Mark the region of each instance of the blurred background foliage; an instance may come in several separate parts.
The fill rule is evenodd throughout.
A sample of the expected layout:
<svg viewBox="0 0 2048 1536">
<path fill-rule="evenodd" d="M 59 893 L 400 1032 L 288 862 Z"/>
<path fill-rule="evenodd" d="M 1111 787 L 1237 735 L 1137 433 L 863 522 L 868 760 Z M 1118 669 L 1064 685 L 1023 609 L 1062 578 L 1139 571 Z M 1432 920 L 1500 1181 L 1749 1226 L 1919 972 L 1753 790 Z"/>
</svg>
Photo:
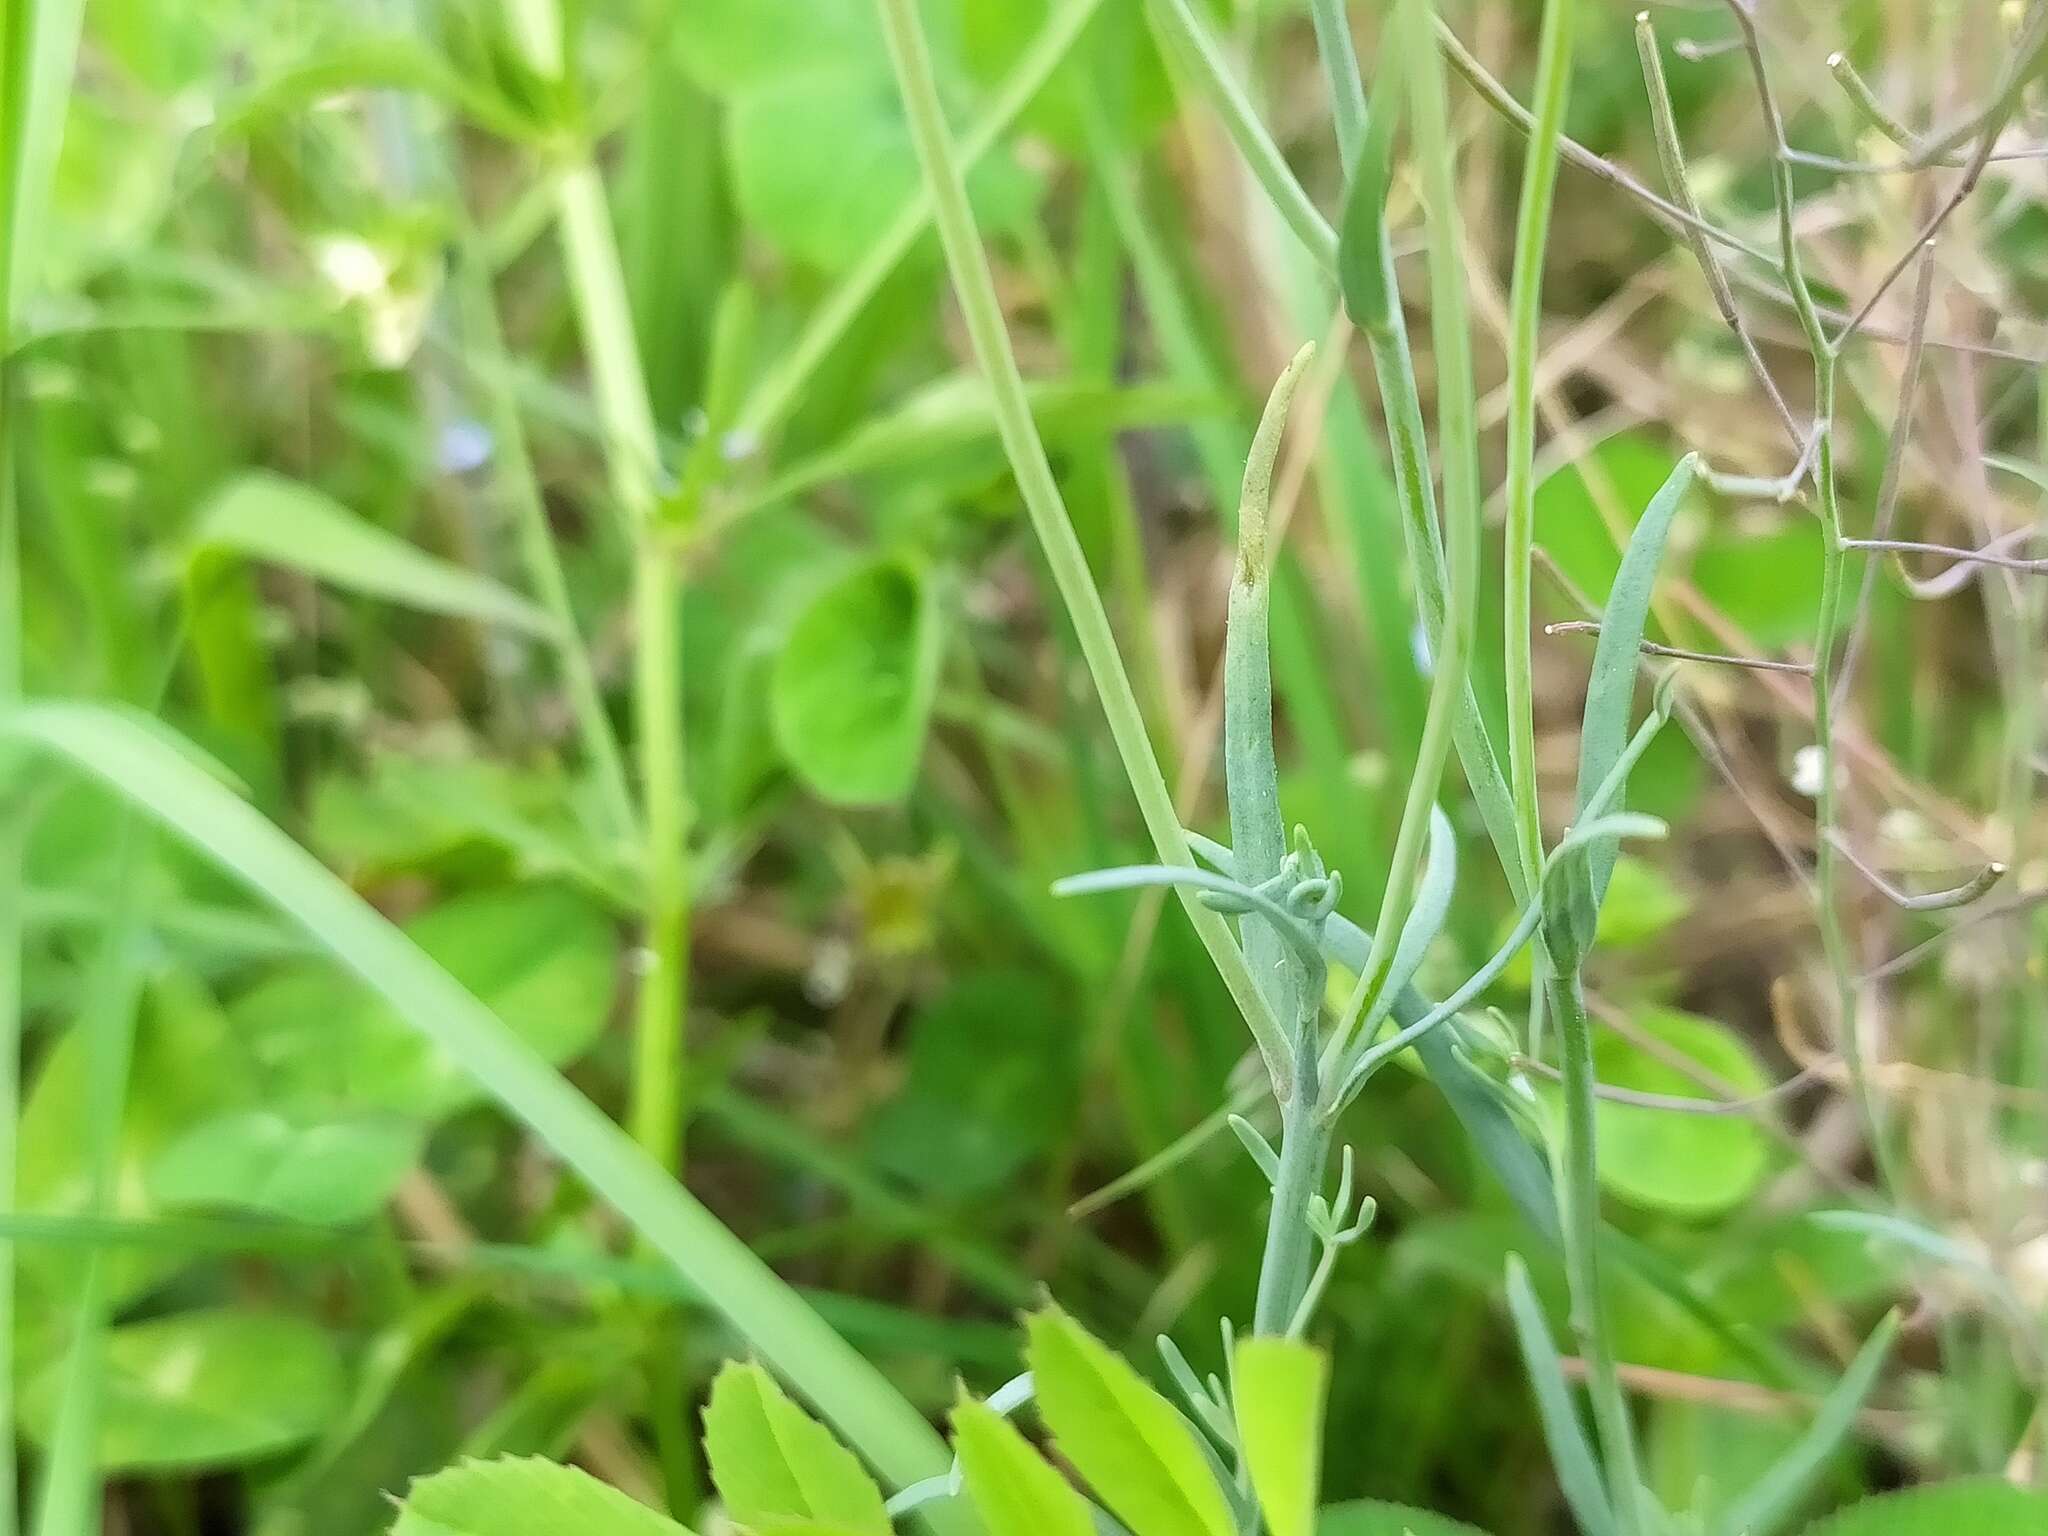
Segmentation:
<svg viewBox="0 0 2048 1536">
<path fill-rule="evenodd" d="M 6 360 L 21 523 L 23 677 L 29 694 L 119 700 L 185 733 L 599 1103 L 625 1113 L 640 885 L 562 660 L 582 652 L 609 727 L 630 745 L 631 565 L 561 252 L 549 222 L 557 184 L 586 149 L 599 157 L 665 465 L 664 495 L 708 475 L 697 518 L 677 539 L 692 905 L 686 1181 L 922 1405 L 1015 1369 L 1015 1315 L 1045 1288 L 1134 1357 L 1169 1329 L 1203 1368 L 1254 1283 L 1261 1186 L 1227 1136 L 1085 1217 L 1068 1207 L 1205 1122 L 1243 1064 L 1243 1029 L 1181 917 L 1148 897 L 1055 903 L 1052 879 L 1139 855 L 1140 830 L 1015 496 L 922 222 L 915 161 L 868 0 L 590 0 L 573 7 L 567 79 L 539 75 L 484 0 L 90 0 L 39 263 Z M 28 1483 L 49 1440 L 88 1271 L 113 1320 L 97 1444 L 115 1531 L 325 1536 L 383 1528 L 386 1492 L 466 1451 L 556 1453 L 694 1514 L 693 1405 L 731 1340 L 439 1055 L 223 878 L 90 788 L 7 759 L 0 829 L 23 856 L 25 1102 L 19 1125 L 17 1383 Z M 1908 1338 L 1833 1491 L 2036 1465 L 2048 1264 L 2048 931 L 2041 919 L 2041 595 L 1992 576 L 1925 604 L 1879 579 L 1849 729 L 1848 823 L 1870 858 L 1916 879 L 1994 856 L 2013 865 L 1992 923 L 1857 902 L 1851 932 L 1863 968 L 1953 934 L 1870 987 L 1928 1250 L 1808 1216 L 1855 1202 L 1868 1176 L 1821 1002 L 1800 687 L 1765 672 L 1689 673 L 1692 731 L 1660 740 L 1632 791 L 1676 836 L 1618 870 L 1593 977 L 1606 1085 L 1742 1105 L 1710 1116 L 1610 1101 L 1599 1121 L 1609 1213 L 1656 1261 L 1614 1272 L 1616 1314 L 1661 1496 L 1705 1505 L 1770 1462 L 1880 1310 L 1907 1302 Z M 1219 828 L 1215 690 L 1230 516 L 1257 400 L 1333 302 L 1125 0 L 932 0 L 924 7 L 957 130 L 1003 116 L 1046 31 L 1095 12 L 972 179 L 1041 427 L 1191 825 Z M 1505 1253 L 1529 1251 L 1554 1316 L 1564 1289 L 1421 1076 L 1379 1078 L 1344 1127 L 1382 1218 L 1339 1270 L 1321 1325 L 1338 1351 L 1326 1493 L 1427 1503 L 1510 1536 L 1565 1528 L 1497 1292 Z M 1546 288 L 1540 619 L 1608 588 L 1629 523 L 1686 446 L 1737 470 L 1777 474 L 1782 442 L 1682 247 L 1602 180 L 1563 171 Z M 1281 484 L 1293 520 L 1274 616 L 1286 805 L 1373 912 L 1427 683 L 1368 373 L 1324 378 Z M 2037 516 L 2040 304 L 2048 263 L 2042 162 L 2000 161 L 1944 241 L 1931 368 L 1901 514 L 1918 536 L 1968 544 Z M 1909 121 L 1947 120 L 1986 88 L 2012 17 L 1979 0 L 1861 0 L 1763 11 L 1794 143 L 1853 161 L 1886 155 L 1827 76 L 1844 50 Z M 1808 509 L 1697 494 L 1681 516 L 1657 623 L 1668 643 L 1795 657 L 1813 642 L 1821 539 Z M 1697 189 L 1718 221 L 1771 238 L 1762 126 L 1726 12 L 1713 5 L 1659 11 Z M 1521 141 L 1475 94 L 1454 94 L 1487 455 L 1499 455 L 1505 279 Z M 1285 0 L 1210 7 L 1279 141 L 1326 208 L 1342 184 L 1306 16 Z M 1800 223 L 1824 297 L 1859 294 L 1912 234 L 1929 179 L 1805 169 Z M 1583 6 L 1568 132 L 1654 182 L 1656 159 L 1626 7 Z M 1873 501 L 1901 364 L 1880 336 L 1846 358 L 1843 457 L 1851 504 Z M 1461 978 L 1513 920 L 1468 807 L 1456 806 L 1469 876 L 1426 978 Z M 1522 0 L 1461 0 L 1445 19 L 1511 92 L 1527 93 L 1536 8 Z M 1589 646 L 1538 641 L 1541 767 L 1567 783 Z M 1755 294 L 1752 324 L 1795 402 L 1804 375 L 1789 311 Z M 564 645 L 521 540 L 551 534 L 581 638 Z M 129 1070 L 94 1069 L 94 1021 L 133 1019 Z M 1480 697 L 1498 710 L 1499 615 L 1487 604 Z M 1378 7 L 1352 8 L 1370 61 Z"/>
</svg>

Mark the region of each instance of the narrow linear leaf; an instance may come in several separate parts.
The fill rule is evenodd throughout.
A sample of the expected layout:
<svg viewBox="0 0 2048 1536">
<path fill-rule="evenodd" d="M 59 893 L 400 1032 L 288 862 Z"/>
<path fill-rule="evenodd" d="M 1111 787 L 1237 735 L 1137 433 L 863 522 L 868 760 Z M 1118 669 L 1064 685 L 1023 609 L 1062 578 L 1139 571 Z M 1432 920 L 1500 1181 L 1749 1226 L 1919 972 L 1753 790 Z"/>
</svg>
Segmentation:
<svg viewBox="0 0 2048 1536">
<path fill-rule="evenodd" d="M 1451 1037 L 1441 1029 L 1421 1036 L 1415 1048 L 1424 1068 L 1487 1163 L 1533 1228 L 1555 1241 L 1559 1231 L 1556 1196 L 1548 1164 L 1497 1097 L 1485 1077 L 1457 1054 Z M 1371 952 L 1371 936 L 1341 915 L 1333 913 L 1324 925 L 1325 944 L 1332 959 L 1356 973 L 1362 972 Z M 1430 1001 L 1410 987 L 1397 994 L 1393 1006 L 1395 1021 L 1402 1028 L 1421 1021 L 1432 1010 Z"/>
<path fill-rule="evenodd" d="M 1582 728 L 1576 804 L 1581 812 L 1622 755 L 1629 736 L 1629 722 L 1639 658 L 1654 582 L 1673 519 L 1694 479 L 1698 456 L 1689 453 L 1675 466 L 1638 521 L 1609 593 L 1588 684 Z M 1597 908 L 1604 897 L 1618 848 L 1611 840 L 1587 855 L 1590 886 L 1573 904 L 1579 945 L 1590 945 Z M 1619 794 L 1606 809 L 1616 812 L 1624 807 Z"/>
<path fill-rule="evenodd" d="M 307 485 L 268 472 L 252 470 L 231 481 L 199 512 L 192 536 L 193 553 L 227 551 L 291 569 L 341 589 L 435 613 L 499 624 L 532 635 L 553 637 L 556 625 L 544 610 L 498 582 L 428 554 Z"/>
<path fill-rule="evenodd" d="M 1507 1268 L 1507 1301 L 1548 1449 L 1565 1499 L 1586 1536 L 1614 1536 L 1616 1525 L 1603 1478 L 1578 1414 L 1527 1270 L 1518 1256 L 1510 1256 Z"/>
<path fill-rule="evenodd" d="M 1900 1320 L 1896 1311 L 1886 1314 L 1817 1411 L 1808 1429 L 1756 1483 L 1722 1515 L 1716 1529 L 1726 1536 L 1770 1536 L 1796 1513 L 1853 1426 L 1857 1414 L 1874 1387 L 1898 1333 Z"/>
<path fill-rule="evenodd" d="M 1389 973 L 1378 1000 L 1361 1029 L 1361 1037 L 1369 1039 L 1380 1019 L 1414 978 L 1447 918 L 1457 879 L 1457 850 L 1454 829 L 1440 807 L 1432 807 L 1429 844 L 1422 880 L 1401 931 Z"/>
<path fill-rule="evenodd" d="M 1270 1536 L 1312 1536 L 1315 1526 L 1329 1361 L 1322 1352 L 1295 1340 L 1262 1335 L 1240 1341 L 1235 1352 L 1233 1378 L 1239 1441 Z"/>
<path fill-rule="evenodd" d="M 766 1526 L 807 1521 L 839 1527 L 862 1536 L 891 1536 L 881 1492 L 855 1456 L 789 1398 L 771 1375 L 757 1364 L 733 1362 L 724 1367 L 715 1380 L 704 1416 L 704 1444 L 714 1483 L 734 1519 L 745 1526 Z"/>
<path fill-rule="evenodd" d="M 1187 1422 L 1122 1359 L 1055 1306 L 1029 1318 L 1029 1353 L 1040 1409 L 1062 1455 L 1080 1472 L 1111 1512 L 1137 1536 L 1233 1536 L 1235 1527 L 1226 1501 Z"/>
<path fill-rule="evenodd" d="M 690 1536 L 684 1528 L 583 1471 L 535 1458 L 506 1458 L 485 1462 L 467 1462 L 412 1482 L 390 1536 L 592 1536 Z"/>
<path fill-rule="evenodd" d="M 1390 40 L 1382 47 L 1382 64 L 1377 73 L 1364 137 L 1346 191 L 1340 219 L 1337 271 L 1346 310 L 1361 329 L 1388 325 L 1394 297 L 1388 280 L 1391 264 L 1384 214 L 1392 175 L 1394 140 L 1405 104 L 1406 78 L 1396 29 L 1414 24 L 1410 0 L 1397 0 L 1389 24 Z"/>
<path fill-rule="evenodd" d="M 963 1401 L 953 1412 L 954 1445 L 961 1464 L 966 1489 L 990 1536 L 1095 1536 L 1095 1526 L 1086 1502 L 1067 1480 L 1042 1457 L 1013 1425 L 983 1402 Z"/>
</svg>

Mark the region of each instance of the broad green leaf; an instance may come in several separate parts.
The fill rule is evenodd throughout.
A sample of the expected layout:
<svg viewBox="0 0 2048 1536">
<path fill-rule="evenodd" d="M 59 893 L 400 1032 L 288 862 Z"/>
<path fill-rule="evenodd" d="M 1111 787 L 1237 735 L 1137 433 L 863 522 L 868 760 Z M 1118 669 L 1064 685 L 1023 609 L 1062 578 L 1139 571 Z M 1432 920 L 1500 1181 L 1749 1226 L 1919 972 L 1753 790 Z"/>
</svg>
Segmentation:
<svg viewBox="0 0 2048 1536">
<path fill-rule="evenodd" d="M 1634 1205 L 1697 1218 L 1715 1215 L 1742 1202 L 1762 1179 L 1770 1163 L 1770 1145 L 1764 1131 L 1746 1116 L 1681 1113 L 1602 1100 L 1595 1109 L 1602 1184 Z M 1597 1079 L 1607 1087 L 1691 1099 L 1711 1099 L 1717 1096 L 1663 1057 L 1675 1054 L 1696 1064 L 1708 1077 L 1726 1083 L 1741 1097 L 1760 1093 L 1769 1085 L 1764 1071 L 1742 1039 L 1714 1019 L 1659 1007 L 1635 1014 L 1630 1024 L 1661 1048 L 1661 1055 L 1639 1048 L 1613 1030 L 1600 1031 L 1594 1044 Z"/>
<path fill-rule="evenodd" d="M 1234 1401 L 1240 1444 L 1270 1536 L 1311 1536 L 1315 1528 L 1329 1362 L 1322 1352 L 1292 1339 L 1257 1337 L 1240 1340 L 1235 1352 L 1233 1382 Z"/>
<path fill-rule="evenodd" d="M 992 92 L 1013 75 L 1029 49 L 1063 11 L 1081 7 L 1104 12 L 1084 34 L 1089 68 L 1056 70 L 1019 120 L 1020 132 L 1043 138 L 1080 159 L 1089 150 L 1091 132 L 1100 128 L 1123 151 L 1136 152 L 1175 111 L 1173 92 L 1147 27 L 1135 8 L 1118 8 L 1097 0 L 1007 0 L 1002 4 L 960 5 L 961 49 L 966 67 Z"/>
<path fill-rule="evenodd" d="M 1812 1296 L 1825 1295 L 1838 1306 L 1853 1309 L 1893 1293 L 1907 1278 L 1896 1247 L 1871 1242 L 1867 1231 L 1832 1229 L 1799 1211 L 1735 1230 L 1708 1257 L 1700 1278 L 1720 1306 L 1733 1314 L 1763 1326 L 1795 1324 L 1808 1316 Z"/>
<path fill-rule="evenodd" d="M 1061 1454 L 1094 1489 L 1100 1501 L 1137 1536 L 1231 1536 L 1235 1529 L 1228 1506 L 1188 1422 L 1123 1360 L 1054 1306 L 1029 1318 L 1029 1357 L 1041 1412 Z"/>
<path fill-rule="evenodd" d="M 98 1464 L 104 1472 L 158 1471 L 237 1464 L 273 1455 L 311 1439 L 342 1406 L 344 1378 L 339 1358 L 326 1332 L 295 1318 L 242 1308 L 177 1314 L 114 1328 L 106 1335 L 106 1378 L 98 1425 Z M 31 1436 L 41 1443 L 54 1425 L 62 1368 L 57 1365 L 30 1379 L 21 1397 L 22 1420 Z"/>
<path fill-rule="evenodd" d="M 581 1470 L 534 1458 L 505 1458 L 486 1462 L 470 1461 L 414 1481 L 400 1507 L 390 1536 L 689 1536 L 684 1528 Z"/>
<path fill-rule="evenodd" d="M 744 1526 L 780 1528 L 799 1521 L 826 1524 L 860 1536 L 890 1536 L 891 1529 L 879 1489 L 855 1456 L 789 1398 L 769 1373 L 757 1364 L 730 1362 L 714 1381 L 705 1415 L 704 1448 L 715 1485 L 733 1519 Z"/>
<path fill-rule="evenodd" d="M 431 612 L 499 624 L 531 634 L 553 635 L 553 621 L 536 605 L 497 582 L 430 554 L 354 513 L 313 488 L 268 472 L 250 471 L 229 482 L 199 512 L 190 539 L 195 550 L 228 550 L 256 560 L 282 565 L 341 589 Z"/>
<path fill-rule="evenodd" d="M 263 816 L 158 739 L 113 711 L 77 704 L 39 703 L 0 711 L 0 741 L 41 750 L 102 781 L 272 904 L 466 1070 L 626 1220 L 734 1329 L 799 1384 L 894 1483 L 907 1484 L 942 1473 L 951 1462 L 923 1416 L 730 1231 L 432 959 Z M 942 1506 L 927 1516 L 941 1536 L 958 1536 L 971 1526 Z"/>
<path fill-rule="evenodd" d="M 258 1086 L 229 1019 L 198 989 L 171 978 L 153 988 L 138 1020 L 128 1094 L 124 1103 L 110 1215 L 136 1218 L 153 1210 L 145 1172 L 161 1151 L 198 1121 L 247 1104 Z M 83 1030 L 67 1030 L 45 1053 L 25 1102 L 19 1129 L 18 1210 L 46 1217 L 87 1212 L 91 1185 L 86 1139 L 79 1133 L 92 1101 L 91 1052 Z M 65 1318 L 74 1302 L 86 1258 L 80 1253 L 34 1244 L 19 1252 L 21 1284 L 32 1295 L 27 1320 L 53 1324 Z M 117 1308 L 182 1267 L 184 1255 L 127 1251 L 107 1255 L 103 1262 L 110 1301 Z"/>
<path fill-rule="evenodd" d="M 936 597 L 922 572 L 901 560 L 883 559 L 858 566 L 817 594 L 797 619 L 775 666 L 771 684 L 772 719 L 779 748 L 797 772 L 816 793 L 836 803 L 865 804 L 899 800 L 914 782 L 938 681 L 941 646 Z"/>
<path fill-rule="evenodd" d="M 1983 1477 L 1933 1484 L 1864 1500 L 1806 1528 L 1805 1536 L 2016 1536 L 2048 1530 L 2048 1493 L 2018 1487 L 1998 1479 Z"/>
<path fill-rule="evenodd" d="M 420 1155 L 423 1133 L 416 1123 L 391 1115 L 350 1115 L 332 1118 L 260 1108 L 232 1112 L 203 1122 L 176 1140 L 152 1161 L 147 1177 L 150 1194 L 157 1206 L 238 1209 L 315 1224 L 353 1224 L 379 1210 Z"/>
<path fill-rule="evenodd" d="M 1811 647 L 1818 621 L 1823 538 L 1818 521 L 1795 507 L 1778 526 L 1760 532 L 1738 519 L 1716 522 L 1693 555 L 1689 577 L 1702 596 L 1766 653 L 1785 647 Z M 1720 646 L 1719 638 L 1703 631 L 1698 642 L 1709 647 Z M 1851 604 L 1843 604 L 1842 622 L 1846 623 Z"/>
<path fill-rule="evenodd" d="M 464 853 L 499 849 L 527 877 L 564 875 L 597 890 L 606 886 L 605 853 L 576 825 L 570 798 L 574 788 L 559 772 L 517 768 L 471 755 L 445 757 L 378 752 L 363 769 L 326 772 L 313 783 L 309 842 L 328 862 L 352 880 L 363 881 L 401 871 L 419 871 Z"/>
<path fill-rule="evenodd" d="M 873 9 L 854 0 L 695 0 L 674 19 L 684 63 L 708 91 L 721 92 L 750 87 L 802 68 L 853 60 L 885 72 L 889 63 Z"/>
<path fill-rule="evenodd" d="M 1587 688 L 1581 734 L 1575 806 L 1582 812 L 1620 759 L 1630 736 L 1632 707 L 1640 662 L 1639 649 L 1649 612 L 1653 588 L 1671 524 L 1694 480 L 1698 457 L 1689 454 L 1679 461 L 1637 521 L 1606 601 Z M 1594 940 L 1596 912 L 1605 896 L 1618 849 L 1618 839 L 1604 839 L 1587 850 L 1584 878 L 1575 878 L 1571 920 L 1580 953 Z M 1617 792 L 1605 808 L 1610 814 L 1624 810 L 1626 795 Z"/>
<path fill-rule="evenodd" d="M 727 100 L 725 141 L 735 194 L 746 223 L 791 254 L 828 271 L 847 267 L 866 253 L 921 187 L 917 162 L 872 5 L 857 0 L 695 0 L 678 21 L 683 64 L 709 92 Z M 997 226 L 1014 221 L 1035 197 L 1035 184 L 1012 157 L 998 149 L 985 157 L 968 181 L 982 219 Z M 936 65 L 951 86 L 963 73 L 945 34 L 936 34 Z"/>
<path fill-rule="evenodd" d="M 1318 1536 L 1486 1536 L 1479 1528 L 1418 1508 L 1373 1500 L 1363 1500 L 1331 1506 L 1321 1512 L 1316 1529 Z"/>
<path fill-rule="evenodd" d="M 610 1012 L 617 967 L 618 937 L 610 919 L 576 891 L 557 884 L 534 884 L 469 894 L 439 905 L 405 925 L 406 935 L 483 1002 L 519 1037 L 553 1064 L 577 1057 L 598 1037 Z M 476 1101 L 482 1094 L 462 1063 L 423 1037 L 395 1010 L 356 989 L 330 967 L 311 962 L 275 973 L 230 1009 L 257 1060 L 268 1071 L 270 1100 L 298 1108 L 350 1107 L 433 1120 Z"/>
<path fill-rule="evenodd" d="M 1061 1473 L 1048 1464 L 1013 1425 L 985 1404 L 969 1400 L 956 1407 L 952 1417 L 955 1451 L 960 1461 L 968 1495 L 991 1536 L 1094 1536 L 1095 1527 L 1086 1502 Z"/>
<path fill-rule="evenodd" d="M 1034 971 L 995 969 L 967 975 L 916 1012 L 908 1038 L 909 1071 L 902 1090 L 871 1116 L 864 1139 L 873 1162 L 919 1187 L 947 1197 L 964 1197 L 998 1185 L 1038 1154 L 1056 1144 L 1070 1126 L 1077 1088 L 1068 1014 L 1059 990 Z"/>
</svg>

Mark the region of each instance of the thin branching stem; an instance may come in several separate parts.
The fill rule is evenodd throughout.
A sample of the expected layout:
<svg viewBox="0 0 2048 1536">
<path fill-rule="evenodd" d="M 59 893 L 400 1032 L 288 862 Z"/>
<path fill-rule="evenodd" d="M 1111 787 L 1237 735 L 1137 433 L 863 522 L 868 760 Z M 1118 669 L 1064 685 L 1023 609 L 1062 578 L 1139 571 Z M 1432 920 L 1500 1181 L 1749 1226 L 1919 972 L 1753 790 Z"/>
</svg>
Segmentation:
<svg viewBox="0 0 2048 1536">
<path fill-rule="evenodd" d="M 1780 242 L 1780 262 L 1811 357 L 1816 428 L 1813 470 L 1822 539 L 1822 581 L 1814 651 L 1811 710 L 1820 771 L 1815 801 L 1816 841 L 1815 887 L 1819 921 L 1842 1052 L 1873 1154 L 1888 1190 L 1899 1187 L 1866 1070 L 1858 1010 L 1858 996 L 1842 917 L 1838 851 L 1832 834 L 1839 821 L 1839 772 L 1835 726 L 1834 683 L 1844 579 L 1843 533 L 1834 454 L 1837 346 L 1830 340 L 1806 282 L 1795 227 L 1796 202 L 1782 119 L 1756 28 L 1752 0 L 1724 0 L 1739 32 L 1765 121 Z"/>
<path fill-rule="evenodd" d="M 1984 110 L 1976 130 L 1977 144 L 1955 186 L 1928 219 L 1915 238 L 1886 271 L 1834 338 L 1832 347 L 1839 352 L 1860 331 L 1879 304 L 1929 241 L 1933 240 L 1975 188 L 1990 160 L 1999 136 L 2021 103 L 2023 92 L 2043 47 L 2048 45 L 2048 0 L 2035 0 L 2028 9 L 1992 103 Z M 1925 147 L 1926 154 L 1939 158 L 1955 145 L 1939 142 Z M 1781 132 L 1779 162 L 1784 163 Z"/>
<path fill-rule="evenodd" d="M 1941 911 L 1968 904 L 1989 891 L 2005 873 L 2006 865 L 1997 861 L 1989 862 L 1967 880 L 1955 886 L 1917 895 L 1907 893 L 1859 855 L 1846 837 L 1838 831 L 1830 835 L 1842 857 L 1875 889 L 1900 909 L 1915 912 Z"/>
<path fill-rule="evenodd" d="M 1845 549 L 1937 556 L 1962 564 L 1989 566 L 2024 574 L 2048 574 L 2048 558 L 2018 558 L 2003 554 L 1996 545 L 1972 549 L 1919 541 L 1881 538 L 1852 538 L 1841 541 Z M 2036 530 L 2015 530 L 2019 536 L 2033 536 Z M 2013 534 L 2001 537 L 2006 542 L 2013 541 Z"/>
<path fill-rule="evenodd" d="M 1690 180 L 1654 30 L 1647 10 L 1636 15 L 1636 32 L 1638 51 L 1652 113 L 1653 127 L 1667 187 L 1673 198 L 1700 223 L 1686 225 L 1683 232 L 1723 322 L 1732 331 L 1763 391 L 1796 444 L 1802 438 L 1802 429 L 1782 396 L 1747 327 L 1712 242 L 1702 233 L 1701 207 Z"/>
<path fill-rule="evenodd" d="M 1638 650 L 1643 655 L 1753 670 L 1782 672 L 1810 676 L 1813 669 L 1809 664 L 1778 659 L 1707 652 L 1643 640 L 1638 642 Z M 1602 626 L 1596 621 L 1564 621 L 1545 625 L 1545 635 L 1576 634 L 1598 635 Z"/>
</svg>

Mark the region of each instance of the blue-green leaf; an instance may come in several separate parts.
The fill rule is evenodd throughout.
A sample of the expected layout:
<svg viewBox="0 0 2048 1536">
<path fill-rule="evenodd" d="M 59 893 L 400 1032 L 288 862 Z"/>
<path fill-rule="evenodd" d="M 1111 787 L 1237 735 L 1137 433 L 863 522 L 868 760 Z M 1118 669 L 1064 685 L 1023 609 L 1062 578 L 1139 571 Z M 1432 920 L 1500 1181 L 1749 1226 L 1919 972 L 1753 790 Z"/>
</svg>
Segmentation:
<svg viewBox="0 0 2048 1536">
<path fill-rule="evenodd" d="M 1630 735 L 1630 716 L 1642 640 L 1656 575 L 1674 517 L 1694 479 L 1698 457 L 1688 454 L 1676 465 L 1637 523 L 1607 599 L 1588 685 L 1582 728 L 1576 802 L 1581 812 L 1621 757 Z M 1596 916 L 1617 854 L 1618 843 L 1611 840 L 1587 852 L 1587 885 L 1580 884 L 1572 906 L 1573 938 L 1581 949 L 1592 942 Z M 1624 802 L 1619 794 L 1605 810 L 1621 810 Z"/>
</svg>

